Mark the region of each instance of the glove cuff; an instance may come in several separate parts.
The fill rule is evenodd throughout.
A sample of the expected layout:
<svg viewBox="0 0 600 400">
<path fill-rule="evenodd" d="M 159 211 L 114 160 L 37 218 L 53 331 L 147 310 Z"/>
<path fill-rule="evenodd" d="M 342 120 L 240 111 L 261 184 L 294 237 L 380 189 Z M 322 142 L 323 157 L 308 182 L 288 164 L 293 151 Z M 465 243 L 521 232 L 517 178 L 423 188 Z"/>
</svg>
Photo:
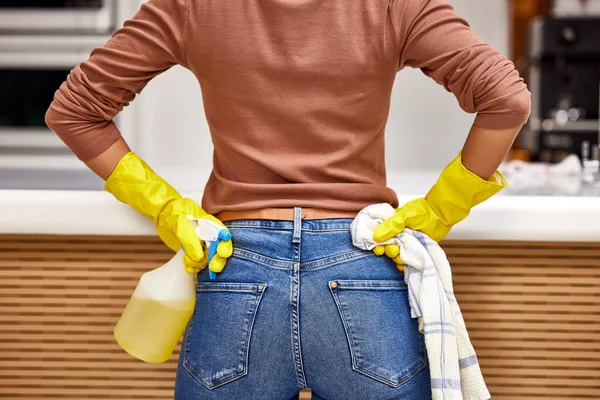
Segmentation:
<svg viewBox="0 0 600 400">
<path fill-rule="evenodd" d="M 119 162 L 114 170 L 105 183 L 104 188 L 116 198 L 120 201 L 129 205 L 141 214 L 152 220 L 156 223 L 160 213 L 168 202 L 181 198 L 180 194 L 162 178 L 153 171 L 148 164 L 133 152 L 128 152 Z"/>
<path fill-rule="evenodd" d="M 459 154 L 442 172 L 436 183 L 425 197 L 428 203 L 436 214 L 448 225 L 452 225 L 466 218 L 473 207 L 488 199 L 499 192 L 507 185 L 505 177 L 497 170 L 490 179 L 486 181 L 463 166 L 462 161 L 462 153 Z"/>
</svg>

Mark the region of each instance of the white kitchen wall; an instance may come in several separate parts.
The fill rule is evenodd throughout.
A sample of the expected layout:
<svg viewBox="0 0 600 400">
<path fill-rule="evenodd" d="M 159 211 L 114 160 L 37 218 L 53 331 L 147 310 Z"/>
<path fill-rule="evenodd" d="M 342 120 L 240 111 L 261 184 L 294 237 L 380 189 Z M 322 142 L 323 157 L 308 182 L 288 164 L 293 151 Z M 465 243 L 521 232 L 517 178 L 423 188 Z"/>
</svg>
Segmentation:
<svg viewBox="0 0 600 400">
<path fill-rule="evenodd" d="M 200 90 L 197 82 L 190 72 L 177 66 L 153 80 L 136 101 L 136 110 L 139 120 L 137 127 L 135 149 L 141 154 L 157 169 L 166 172 L 182 168 L 196 171 L 202 181 L 211 167 L 212 147 L 208 127 L 205 121 Z M 398 74 L 394 90 L 389 122 L 387 128 L 387 164 L 390 171 L 412 168 L 440 169 L 454 157 L 464 141 L 474 117 L 463 112 L 458 106 L 455 97 L 416 70 L 405 69 Z M 504 0 L 450 0 L 455 6 L 458 14 L 464 17 L 479 36 L 506 55 L 508 51 L 508 2 Z"/>
<path fill-rule="evenodd" d="M 456 156 L 464 141 L 475 116 L 461 110 L 454 96 L 425 76 L 419 70 L 404 69 L 397 75 L 392 98 L 392 105 L 386 132 L 386 158 L 388 170 L 411 168 L 442 168 Z M 449 0 L 455 7 L 457 13 L 469 22 L 473 31 L 504 54 L 508 55 L 509 41 L 508 0 Z"/>
</svg>

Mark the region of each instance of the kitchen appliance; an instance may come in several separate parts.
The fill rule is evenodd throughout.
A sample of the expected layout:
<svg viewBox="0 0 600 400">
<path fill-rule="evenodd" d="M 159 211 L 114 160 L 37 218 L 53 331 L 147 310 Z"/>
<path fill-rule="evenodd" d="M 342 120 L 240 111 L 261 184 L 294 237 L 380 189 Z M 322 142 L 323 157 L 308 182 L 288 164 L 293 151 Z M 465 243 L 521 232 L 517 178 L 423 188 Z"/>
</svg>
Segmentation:
<svg viewBox="0 0 600 400">
<path fill-rule="evenodd" d="M 65 170 L 70 171 L 81 170 L 86 168 L 45 124 L 45 114 L 53 98 L 55 92 L 73 68 L 88 58 L 91 51 L 105 42 L 108 37 L 96 36 L 71 37 L 9 36 L 0 36 L 0 169 L 12 169 Z M 125 122 L 126 114 L 120 114 L 114 119 L 117 124 Z"/>
<path fill-rule="evenodd" d="M 600 15 L 600 0 L 554 0 L 552 12 L 554 16 L 571 16 L 594 15 Z"/>
<path fill-rule="evenodd" d="M 596 184 L 600 182 L 600 146 L 597 145 L 592 147 L 590 151 L 590 145 L 588 141 L 583 142 L 582 149 L 582 157 L 581 159 L 583 167 L 582 182 L 589 184 Z"/>
<path fill-rule="evenodd" d="M 18 31 L 25 32 L 25 31 L 61 33 L 80 33 L 103 34 L 109 33 L 116 26 L 116 9 L 114 0 L 1 0 L 0 5 L 0 30 L 13 32 Z"/>
<path fill-rule="evenodd" d="M 529 37 L 527 81 L 532 95 L 532 111 L 528 125 L 522 134 L 522 142 L 532 154 L 532 159 L 550 162 L 558 162 L 571 153 L 581 155 L 582 144 L 586 141 L 593 145 L 598 145 L 600 130 L 599 119 L 600 97 L 600 18 L 582 17 L 570 18 L 542 17 L 534 20 L 530 27 Z"/>
<path fill-rule="evenodd" d="M 51 102 L 56 91 L 72 69 L 88 58 L 92 50 L 103 45 L 118 27 L 139 10 L 141 1 L 93 0 L 0 0 L 0 189 L 101 189 L 104 182 L 79 161 L 45 124 L 45 113 Z M 135 146 L 136 115 L 136 105 L 131 105 L 114 119 L 129 144 Z"/>
</svg>

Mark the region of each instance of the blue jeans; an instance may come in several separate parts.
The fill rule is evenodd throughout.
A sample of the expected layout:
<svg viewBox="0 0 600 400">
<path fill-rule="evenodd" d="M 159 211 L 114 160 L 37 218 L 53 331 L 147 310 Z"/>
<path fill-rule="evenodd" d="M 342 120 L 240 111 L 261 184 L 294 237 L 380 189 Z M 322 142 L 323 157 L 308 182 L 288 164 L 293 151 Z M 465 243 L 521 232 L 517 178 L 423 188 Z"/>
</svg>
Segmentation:
<svg viewBox="0 0 600 400">
<path fill-rule="evenodd" d="M 406 287 L 402 274 L 391 260 L 352 246 L 350 231 L 351 219 L 301 220 L 298 207 L 295 221 L 249 220 L 226 222 L 233 238 L 234 251 L 223 272 L 211 281 L 205 269 L 198 276 L 196 309 L 184 337 L 176 380 L 175 400 L 236 399 L 284 400 L 293 399 L 302 388 L 311 387 L 314 399 L 336 400 L 399 399 L 423 400 L 432 398 L 423 337 L 419 334 L 416 320 L 411 319 Z"/>
</svg>

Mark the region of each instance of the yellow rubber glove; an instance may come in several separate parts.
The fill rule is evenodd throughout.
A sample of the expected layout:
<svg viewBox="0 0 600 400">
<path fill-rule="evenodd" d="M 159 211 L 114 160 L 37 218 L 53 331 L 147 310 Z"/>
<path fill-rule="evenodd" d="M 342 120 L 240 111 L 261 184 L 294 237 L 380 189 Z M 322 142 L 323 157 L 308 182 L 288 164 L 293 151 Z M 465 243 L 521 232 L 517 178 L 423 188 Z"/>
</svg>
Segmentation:
<svg viewBox="0 0 600 400">
<path fill-rule="evenodd" d="M 399 271 L 404 272 L 404 264 L 400 257 L 400 250 L 399 246 L 394 244 L 384 245 L 376 246 L 372 251 L 378 256 L 382 256 L 384 254 L 395 262 L 396 266 Z"/>
<path fill-rule="evenodd" d="M 422 232 L 438 242 L 444 238 L 455 224 L 466 218 L 472 208 L 496 194 L 506 186 L 506 181 L 503 175 L 498 171 L 487 181 L 472 173 L 463 166 L 460 153 L 443 171 L 437 181 L 424 198 L 415 199 L 398 208 L 394 216 L 388 219 L 378 226 L 374 232 L 373 239 L 377 242 L 387 241 L 407 228 Z M 378 255 L 386 254 L 395 261 L 399 267 L 402 263 L 400 259 L 398 246 L 393 245 L 377 246 L 373 251 Z"/>
<path fill-rule="evenodd" d="M 128 152 L 119 162 L 117 166 L 105 183 L 105 189 L 112 194 L 119 200 L 131 206 L 139 213 L 154 221 L 159 236 L 166 245 L 176 252 L 183 247 L 185 254 L 183 260 L 186 266 L 186 272 L 195 273 L 207 267 L 208 251 L 199 239 L 188 217 L 201 218 L 215 222 L 227 229 L 223 223 L 211 215 L 206 213 L 196 202 L 188 198 L 182 198 L 178 192 L 163 179 L 154 172 L 142 159 L 132 152 Z M 232 253 L 232 244 L 229 240 L 221 242 L 217 248 L 217 253 L 211 261 L 209 268 L 216 273 L 221 272 Z"/>
</svg>

